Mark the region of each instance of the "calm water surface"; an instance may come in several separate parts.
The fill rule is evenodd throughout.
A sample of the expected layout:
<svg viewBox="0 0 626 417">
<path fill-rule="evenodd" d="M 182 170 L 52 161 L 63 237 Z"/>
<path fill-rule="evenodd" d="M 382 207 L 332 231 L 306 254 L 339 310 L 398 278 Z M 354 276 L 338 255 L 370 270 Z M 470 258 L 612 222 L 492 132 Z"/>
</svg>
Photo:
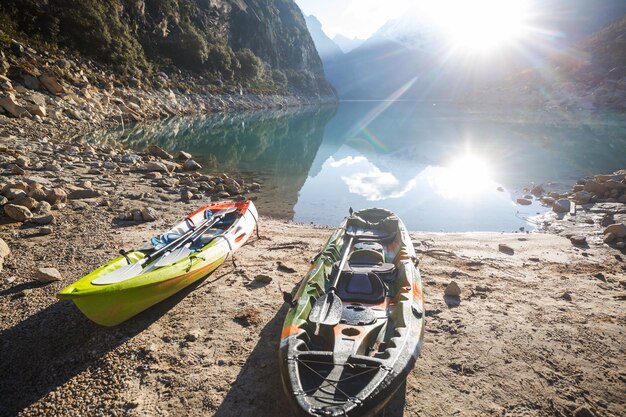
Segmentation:
<svg viewBox="0 0 626 417">
<path fill-rule="evenodd" d="M 537 204 L 521 206 L 515 204 L 515 199 L 525 194 L 523 188 L 532 183 L 550 183 L 553 189 L 569 187 L 580 177 L 626 168 L 626 117 L 609 114 L 551 114 L 525 112 L 511 115 L 510 111 L 471 111 L 444 104 L 405 102 L 346 102 L 337 107 L 326 107 L 212 115 L 200 118 L 171 120 L 108 133 L 101 139 L 115 139 L 141 150 L 146 144 L 156 143 L 171 151 L 184 150 L 192 153 L 208 173 L 223 172 L 239 173 L 262 182 L 263 188 L 256 203 L 263 215 L 336 226 L 347 213 L 348 208 L 383 207 L 395 211 L 411 230 L 436 231 L 511 231 L 520 228 L 533 229 L 527 218 L 546 210 Z"/>
</svg>

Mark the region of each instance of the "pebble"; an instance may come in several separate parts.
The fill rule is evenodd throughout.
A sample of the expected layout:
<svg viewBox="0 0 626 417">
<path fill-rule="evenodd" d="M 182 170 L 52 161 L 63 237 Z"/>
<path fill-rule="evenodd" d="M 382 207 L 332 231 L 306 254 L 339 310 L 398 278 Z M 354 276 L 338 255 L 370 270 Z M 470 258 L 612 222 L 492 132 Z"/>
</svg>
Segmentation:
<svg viewBox="0 0 626 417">
<path fill-rule="evenodd" d="M 54 268 L 39 268 L 35 274 L 35 279 L 42 283 L 48 283 L 61 280 L 62 276 L 58 270 Z"/>
<path fill-rule="evenodd" d="M 177 160 L 182 161 L 186 161 L 192 158 L 192 155 L 186 152 L 182 151 L 180 151 L 177 156 Z"/>
<path fill-rule="evenodd" d="M 50 227 L 41 227 L 39 230 L 39 235 L 43 236 L 52 234 L 53 233 L 53 229 Z"/>
<path fill-rule="evenodd" d="M 531 205 L 532 203 L 532 201 L 528 199 L 524 198 L 517 198 L 516 202 L 520 205 L 525 205 L 523 206 Z"/>
<path fill-rule="evenodd" d="M 193 342 L 197 341 L 200 336 L 200 330 L 196 329 L 192 329 L 186 336 L 185 334 L 185 340 L 189 342 Z"/>
<path fill-rule="evenodd" d="M 446 287 L 444 293 L 445 296 L 456 297 L 460 297 L 461 293 L 461 290 L 459 286 L 455 281 L 451 281 Z"/>
<path fill-rule="evenodd" d="M 78 189 L 70 192 L 68 196 L 69 199 L 72 200 L 85 199 L 96 198 L 100 196 L 102 194 L 98 191 L 93 189 L 84 188 L 86 189 Z"/>
<path fill-rule="evenodd" d="M 561 296 L 561 298 L 567 301 L 572 301 L 572 297 L 570 293 L 568 292 L 564 292 Z"/>
<path fill-rule="evenodd" d="M 46 200 L 49 204 L 54 205 L 59 203 L 63 203 L 67 201 L 67 193 L 61 188 L 53 188 L 47 192 Z"/>
<path fill-rule="evenodd" d="M 182 190 L 181 193 L 181 200 L 184 202 L 189 202 L 193 197 L 194 196 L 192 192 L 188 190 Z"/>
<path fill-rule="evenodd" d="M 255 282 L 256 281 L 264 284 L 268 284 L 271 283 L 273 279 L 269 275 L 263 274 L 259 274 L 254 277 Z"/>
<path fill-rule="evenodd" d="M 55 217 L 51 214 L 47 214 L 49 215 L 45 215 L 31 218 L 31 221 L 39 225 L 46 225 L 55 223 L 56 221 Z"/>
<path fill-rule="evenodd" d="M 511 255 L 515 254 L 514 253 L 514 249 L 508 245 L 506 244 L 499 244 L 498 246 L 498 250 L 503 253 Z"/>
<path fill-rule="evenodd" d="M 141 216 L 143 220 L 143 221 L 150 222 L 158 220 L 161 217 L 159 212 L 155 209 L 151 207 L 145 207 L 141 209 Z"/>
<path fill-rule="evenodd" d="M 575 235 L 570 237 L 570 241 L 573 245 L 580 246 L 586 245 L 587 243 L 586 237 L 581 235 Z"/>
</svg>

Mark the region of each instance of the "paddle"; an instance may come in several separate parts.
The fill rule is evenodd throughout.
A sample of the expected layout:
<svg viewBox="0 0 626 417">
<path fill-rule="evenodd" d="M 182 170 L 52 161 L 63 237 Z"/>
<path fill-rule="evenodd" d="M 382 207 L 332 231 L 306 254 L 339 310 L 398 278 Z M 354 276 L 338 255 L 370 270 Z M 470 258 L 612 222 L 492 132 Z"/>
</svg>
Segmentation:
<svg viewBox="0 0 626 417">
<path fill-rule="evenodd" d="M 347 233 L 350 237 L 347 245 L 342 257 L 337 273 L 329 290 L 325 295 L 317 299 L 309 315 L 309 319 L 312 323 L 332 326 L 338 324 L 340 321 L 342 313 L 342 301 L 338 295 L 336 295 L 336 286 L 340 277 L 352 245 L 355 236 L 356 235 L 348 231 Z"/>
<path fill-rule="evenodd" d="M 234 208 L 230 208 L 219 211 L 209 218 L 205 220 L 199 225 L 186 232 L 178 238 L 140 260 L 134 263 L 119 268 L 108 274 L 93 280 L 91 284 L 98 285 L 105 285 L 123 281 L 139 275 L 143 273 L 143 265 L 156 258 L 175 249 L 181 244 L 187 241 L 191 238 L 195 237 L 199 231 L 203 231 L 210 227 L 216 223 L 227 214 L 235 210 Z"/>
<path fill-rule="evenodd" d="M 201 238 L 205 231 L 221 220 L 226 215 L 233 211 L 237 211 L 234 209 L 227 211 L 229 209 L 222 210 L 220 218 L 216 219 L 209 224 L 202 227 L 203 230 L 199 231 L 195 236 L 191 236 L 185 244 L 166 253 L 159 259 L 152 264 L 150 268 L 154 269 L 173 264 L 189 256 L 194 252 L 191 247 L 197 240 Z"/>
</svg>

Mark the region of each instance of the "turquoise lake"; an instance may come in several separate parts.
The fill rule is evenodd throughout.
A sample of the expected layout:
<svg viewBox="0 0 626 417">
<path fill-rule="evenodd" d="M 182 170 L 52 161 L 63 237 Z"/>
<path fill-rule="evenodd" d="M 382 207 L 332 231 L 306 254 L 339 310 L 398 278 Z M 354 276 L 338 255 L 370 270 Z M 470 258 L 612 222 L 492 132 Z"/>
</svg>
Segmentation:
<svg viewBox="0 0 626 417">
<path fill-rule="evenodd" d="M 262 190 L 257 195 L 256 204 L 263 215 L 301 222 L 335 226 L 346 216 L 349 208 L 383 207 L 398 213 L 410 230 L 456 232 L 533 230 L 528 218 L 547 210 L 536 202 L 529 206 L 516 205 L 515 199 L 528 193 L 522 190 L 532 183 L 543 184 L 550 190 L 566 190 L 582 177 L 626 168 L 626 116 L 607 113 L 556 113 L 511 109 L 470 110 L 444 103 L 402 102 L 378 102 L 343 102 L 338 106 L 217 114 L 194 118 L 172 119 L 156 123 L 144 124 L 100 135 L 100 140 L 116 140 L 139 150 L 154 142 L 170 151 L 184 150 L 190 152 L 207 173 L 229 172 L 262 182 Z"/>
</svg>

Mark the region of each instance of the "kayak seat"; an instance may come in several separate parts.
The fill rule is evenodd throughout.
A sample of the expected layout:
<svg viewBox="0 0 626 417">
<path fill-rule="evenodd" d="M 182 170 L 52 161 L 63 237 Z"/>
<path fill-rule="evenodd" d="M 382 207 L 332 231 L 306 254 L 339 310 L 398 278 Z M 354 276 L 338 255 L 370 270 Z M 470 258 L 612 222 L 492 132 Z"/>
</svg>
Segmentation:
<svg viewBox="0 0 626 417">
<path fill-rule="evenodd" d="M 384 262 L 384 257 L 383 253 L 375 250 L 369 249 L 357 249 L 351 253 L 347 262 L 360 265 L 374 265 L 379 264 Z"/>
<path fill-rule="evenodd" d="M 377 304 L 383 301 L 385 297 L 385 288 L 380 278 L 375 273 L 369 272 L 361 272 L 343 271 L 337 283 L 337 294 L 344 302 L 357 302 L 369 304 Z"/>
</svg>

